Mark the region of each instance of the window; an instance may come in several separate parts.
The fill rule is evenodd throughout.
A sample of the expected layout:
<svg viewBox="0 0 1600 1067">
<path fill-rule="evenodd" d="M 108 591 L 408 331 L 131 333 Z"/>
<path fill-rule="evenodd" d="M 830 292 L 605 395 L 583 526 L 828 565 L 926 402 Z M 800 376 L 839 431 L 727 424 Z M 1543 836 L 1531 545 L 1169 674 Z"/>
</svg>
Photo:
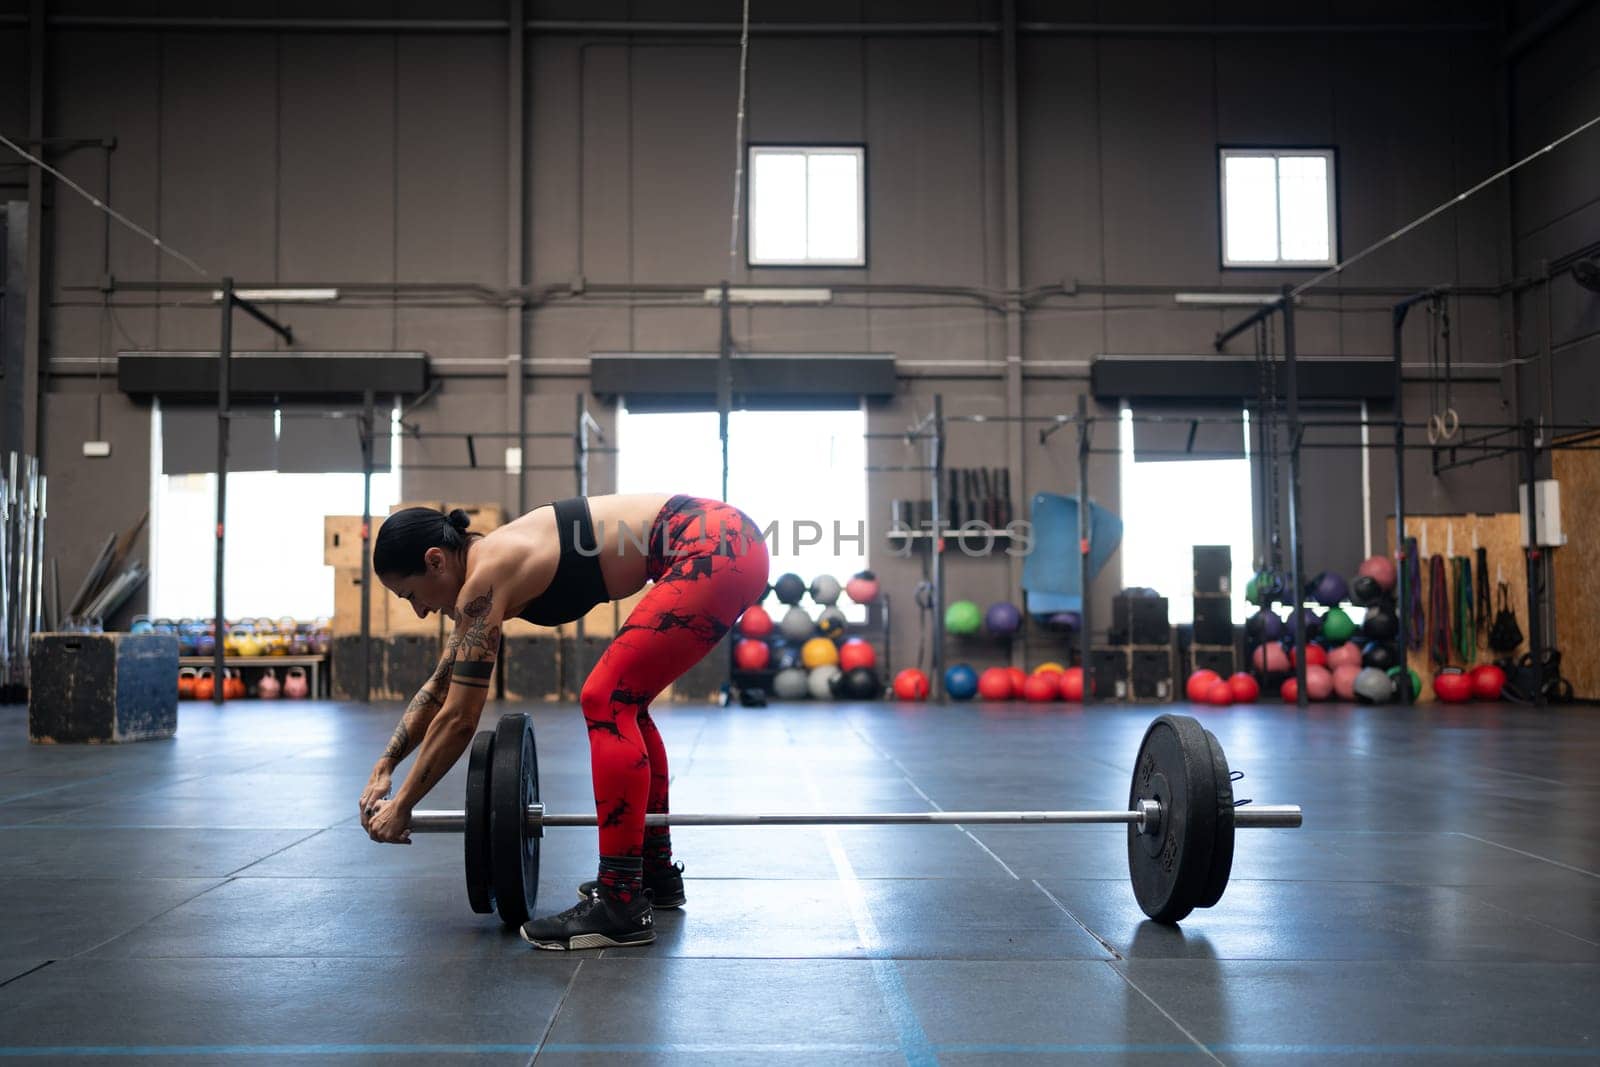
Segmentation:
<svg viewBox="0 0 1600 1067">
<path fill-rule="evenodd" d="M 1336 242 L 1334 152 L 1330 149 L 1290 150 L 1254 149 L 1222 149 L 1221 154 L 1221 194 L 1224 267 L 1321 267 L 1335 264 Z"/>
<path fill-rule="evenodd" d="M 793 570 L 808 581 L 825 572 L 843 582 L 866 566 L 866 529 L 865 414 L 858 409 L 821 411 L 732 411 L 729 428 L 729 499 L 764 529 L 777 523 L 776 549 L 771 560 L 771 577 Z M 718 498 L 721 494 L 721 454 L 717 413 L 704 411 L 656 413 L 624 410 L 619 416 L 618 492 L 684 493 Z M 865 621 L 865 609 L 841 597 L 838 605 L 851 621 Z M 819 543 L 797 547 L 799 538 L 811 540 L 821 537 Z"/>
<path fill-rule="evenodd" d="M 752 266 L 865 266 L 864 149 L 860 147 L 750 147 L 748 260 Z"/>
<path fill-rule="evenodd" d="M 362 513 L 363 476 L 351 473 L 284 473 L 276 471 L 245 471 L 228 474 L 225 560 L 225 614 L 229 619 L 290 616 L 305 620 L 334 614 L 334 569 L 323 564 L 324 516 Z M 150 615 L 168 618 L 210 618 L 215 609 L 216 474 L 162 474 L 160 407 L 153 407 Z M 399 499 L 399 463 L 372 478 L 371 514 L 384 517 Z M 398 439 L 391 437 L 391 455 L 398 457 Z"/>
<path fill-rule="evenodd" d="M 1122 585 L 1153 588 L 1169 602 L 1169 620 L 1175 625 L 1193 622 L 1193 545 L 1228 545 L 1231 549 L 1232 616 L 1237 624 L 1255 610 L 1243 596 L 1253 569 L 1254 545 L 1250 459 L 1135 461 L 1132 410 L 1124 406 L 1120 423 L 1121 439 Z M 1241 430 L 1245 450 L 1249 447 L 1248 414 Z"/>
</svg>

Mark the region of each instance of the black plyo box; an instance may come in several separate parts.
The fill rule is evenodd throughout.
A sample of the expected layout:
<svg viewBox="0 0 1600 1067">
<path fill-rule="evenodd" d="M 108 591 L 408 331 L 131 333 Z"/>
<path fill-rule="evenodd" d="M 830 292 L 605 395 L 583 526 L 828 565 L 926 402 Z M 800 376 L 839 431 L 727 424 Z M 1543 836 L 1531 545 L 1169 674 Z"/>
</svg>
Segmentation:
<svg viewBox="0 0 1600 1067">
<path fill-rule="evenodd" d="M 1194 647 L 1191 651 L 1192 671 L 1208 669 L 1213 671 L 1225 678 L 1236 672 L 1236 663 L 1234 650 L 1230 647 L 1222 648 L 1210 648 Z"/>
<path fill-rule="evenodd" d="M 1199 645 L 1232 645 L 1234 638 L 1231 611 L 1232 605 L 1231 598 L 1225 595 L 1209 595 L 1197 593 L 1194 598 L 1194 644 Z"/>
<path fill-rule="evenodd" d="M 1169 622 L 1168 601 L 1166 597 L 1143 597 L 1118 595 L 1113 598 L 1111 625 L 1109 629 L 1109 641 L 1115 645 L 1168 645 L 1171 636 Z"/>
<path fill-rule="evenodd" d="M 1172 661 L 1170 651 L 1165 649 L 1134 649 L 1131 654 L 1131 692 L 1134 700 L 1164 701 L 1172 698 Z"/>
<path fill-rule="evenodd" d="M 56 743 L 90 742 L 117 743 L 172 737 L 176 732 L 178 707 L 178 645 L 176 635 L 115 633 L 93 634 L 40 632 L 31 636 L 28 729 L 30 741 Z"/>
<path fill-rule="evenodd" d="M 1095 648 L 1090 652 L 1093 695 L 1096 700 L 1123 700 L 1128 698 L 1128 652 L 1121 648 Z"/>
<path fill-rule="evenodd" d="M 1194 594 L 1231 594 L 1231 547 L 1224 545 L 1197 545 L 1193 547 Z"/>
</svg>

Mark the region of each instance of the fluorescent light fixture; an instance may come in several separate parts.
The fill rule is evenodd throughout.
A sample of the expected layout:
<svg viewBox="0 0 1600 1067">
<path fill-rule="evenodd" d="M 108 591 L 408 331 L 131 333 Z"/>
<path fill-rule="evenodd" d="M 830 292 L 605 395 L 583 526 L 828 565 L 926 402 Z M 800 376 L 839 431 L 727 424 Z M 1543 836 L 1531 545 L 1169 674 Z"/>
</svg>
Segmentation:
<svg viewBox="0 0 1600 1067">
<path fill-rule="evenodd" d="M 728 291 L 730 304 L 805 304 L 810 305 L 830 303 L 832 298 L 831 288 L 731 287 Z M 721 303 L 721 288 L 717 287 L 704 289 L 704 299 L 706 303 L 716 305 Z"/>
<path fill-rule="evenodd" d="M 299 303 L 336 301 L 339 297 L 339 290 L 334 288 L 265 288 L 263 289 L 237 289 L 233 291 L 236 298 L 254 302 L 272 302 L 277 303 L 292 302 Z M 220 302 L 223 298 L 223 290 L 212 290 L 212 302 Z"/>
<path fill-rule="evenodd" d="M 1281 293 L 1234 293 L 1180 292 L 1173 295 L 1176 303 L 1186 305 L 1219 306 L 1240 306 L 1263 305 L 1275 302 L 1281 297 Z"/>
</svg>

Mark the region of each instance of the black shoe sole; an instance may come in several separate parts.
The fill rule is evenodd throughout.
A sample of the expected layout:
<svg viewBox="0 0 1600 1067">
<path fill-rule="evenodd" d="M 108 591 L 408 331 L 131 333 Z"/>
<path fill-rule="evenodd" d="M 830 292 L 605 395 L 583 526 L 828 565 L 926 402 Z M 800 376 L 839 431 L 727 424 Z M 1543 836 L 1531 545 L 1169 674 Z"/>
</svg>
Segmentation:
<svg viewBox="0 0 1600 1067">
<path fill-rule="evenodd" d="M 653 929 L 640 934 L 620 935 L 621 940 L 602 933 L 593 933 L 576 935 L 564 941 L 559 939 L 536 939 L 529 936 L 525 930 L 519 929 L 519 934 L 525 942 L 539 949 L 555 951 L 576 951 L 601 949 L 615 947 L 633 947 L 653 943 L 656 938 Z"/>
</svg>

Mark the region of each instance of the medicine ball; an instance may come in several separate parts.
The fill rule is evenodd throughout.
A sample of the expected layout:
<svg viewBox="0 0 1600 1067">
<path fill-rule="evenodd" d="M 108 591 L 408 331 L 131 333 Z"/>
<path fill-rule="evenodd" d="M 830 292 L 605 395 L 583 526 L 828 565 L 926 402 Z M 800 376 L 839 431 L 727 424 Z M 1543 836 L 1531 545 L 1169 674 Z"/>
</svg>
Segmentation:
<svg viewBox="0 0 1600 1067">
<path fill-rule="evenodd" d="M 927 699 L 931 688 L 927 675 L 918 668 L 905 668 L 896 675 L 893 685 L 895 695 L 898 699 L 908 701 L 921 701 Z"/>
<path fill-rule="evenodd" d="M 945 690 L 951 698 L 958 700 L 969 700 L 976 694 L 978 686 L 978 676 L 972 668 L 965 664 L 958 664 L 947 669 L 944 681 Z"/>
<path fill-rule="evenodd" d="M 773 646 L 773 651 L 768 665 L 777 670 L 793 669 L 801 666 L 801 659 L 799 647 L 791 644 L 781 642 Z"/>
<path fill-rule="evenodd" d="M 747 638 L 739 641 L 735 647 L 735 661 L 740 670 L 757 671 L 765 669 L 770 661 L 771 651 L 768 645 L 761 641 Z"/>
<path fill-rule="evenodd" d="M 957 635 L 969 635 L 977 632 L 982 622 L 982 613 L 976 604 L 969 600 L 958 600 L 948 605 L 945 616 L 945 628 L 949 633 Z"/>
<path fill-rule="evenodd" d="M 790 608 L 781 621 L 779 630 L 787 640 L 799 643 L 811 638 L 815 633 L 815 624 L 811 617 L 803 608 L 796 606 Z"/>
<path fill-rule="evenodd" d="M 847 622 L 842 610 L 835 606 L 829 606 L 820 613 L 816 623 L 817 631 L 824 636 L 836 642 L 844 640 L 847 628 Z"/>
<path fill-rule="evenodd" d="M 1052 673 L 1036 674 L 1028 676 L 1023 686 L 1022 695 L 1025 700 L 1032 703 L 1052 702 L 1059 698 L 1058 674 Z"/>
<path fill-rule="evenodd" d="M 1256 671 L 1268 673 L 1280 673 L 1289 670 L 1289 660 L 1286 652 L 1282 646 L 1276 643 L 1269 642 L 1255 649 L 1252 655 L 1252 663 Z"/>
<path fill-rule="evenodd" d="M 1308 592 L 1319 603 L 1327 607 L 1335 607 L 1346 599 L 1348 594 L 1348 588 L 1343 576 L 1329 572 L 1324 572 L 1315 578 Z"/>
<path fill-rule="evenodd" d="M 1067 631 L 1076 631 L 1081 627 L 1082 623 L 1081 613 L 1074 611 L 1055 612 L 1048 616 L 1045 623 L 1051 629 Z"/>
<path fill-rule="evenodd" d="M 985 614 L 985 625 L 989 633 L 997 637 L 1009 637 L 1016 633 L 1020 626 L 1021 614 L 1015 605 L 1005 600 L 991 605 Z"/>
<path fill-rule="evenodd" d="M 1341 608 L 1333 607 L 1322 617 L 1322 637 L 1331 645 L 1347 641 L 1355 632 L 1356 627 L 1352 619 Z"/>
<path fill-rule="evenodd" d="M 1386 703 L 1392 699 L 1394 689 L 1392 680 L 1384 671 L 1371 667 L 1364 667 L 1356 677 L 1353 688 L 1356 698 L 1367 703 Z"/>
<path fill-rule="evenodd" d="M 874 601 L 879 597 L 879 583 L 874 573 L 870 571 L 860 571 L 845 584 L 844 592 L 854 603 L 866 605 Z"/>
<path fill-rule="evenodd" d="M 742 636 L 753 638 L 765 637 L 772 633 L 774 625 L 771 617 L 767 611 L 757 604 L 749 608 L 741 615 L 737 625 L 738 631 Z"/>
<path fill-rule="evenodd" d="M 853 638 L 844 642 L 839 648 L 839 667 L 847 672 L 860 667 L 875 667 L 875 652 L 872 645 L 860 638 Z"/>
<path fill-rule="evenodd" d="M 1011 699 L 1013 695 L 1012 680 L 1006 668 L 992 667 L 984 670 L 978 679 L 978 692 L 982 699 L 989 701 L 1006 701 Z"/>
<path fill-rule="evenodd" d="M 1386 556 L 1375 555 L 1362 562 L 1358 569 L 1359 574 L 1373 578 L 1384 592 L 1392 592 L 1396 586 L 1397 572 L 1394 560 Z"/>
<path fill-rule="evenodd" d="M 839 667 L 832 665 L 824 665 L 813 668 L 808 675 L 808 689 L 813 699 L 826 700 L 834 698 L 837 684 L 842 672 Z"/>
<path fill-rule="evenodd" d="M 779 577 L 772 587 L 774 593 L 780 602 L 787 605 L 796 605 L 807 592 L 806 583 L 797 575 L 793 573 L 786 573 Z"/>
<path fill-rule="evenodd" d="M 1226 681 L 1232 691 L 1234 703 L 1248 703 L 1253 702 L 1259 698 L 1260 690 L 1259 684 L 1252 675 L 1242 672 L 1235 672 Z"/>
<path fill-rule="evenodd" d="M 1245 628 L 1247 638 L 1251 644 L 1259 644 L 1280 639 L 1283 633 L 1283 622 L 1276 613 L 1265 607 L 1246 619 Z"/>
<path fill-rule="evenodd" d="M 1219 678 L 1210 684 L 1205 693 L 1206 702 L 1211 705 L 1221 707 L 1231 706 L 1233 702 L 1233 690 L 1228 682 Z"/>
<path fill-rule="evenodd" d="M 1060 688 L 1061 698 L 1066 701 L 1081 702 L 1084 696 L 1084 675 L 1082 667 L 1069 667 L 1060 677 Z"/>
<path fill-rule="evenodd" d="M 1321 615 L 1309 607 L 1304 607 L 1300 609 L 1303 620 L 1305 634 L 1307 641 L 1315 639 L 1321 635 L 1323 621 Z M 1292 613 L 1290 617 L 1284 625 L 1286 635 L 1292 636 L 1294 628 Z"/>
<path fill-rule="evenodd" d="M 875 672 L 869 668 L 861 667 L 846 673 L 841 684 L 847 696 L 854 700 L 876 700 L 882 696 L 882 684 Z"/>
<path fill-rule="evenodd" d="M 1442 703 L 1464 703 L 1471 699 L 1473 688 L 1471 677 L 1452 668 L 1446 668 L 1434 677 L 1433 686 L 1435 694 Z"/>
<path fill-rule="evenodd" d="M 1308 700 L 1319 701 L 1327 699 L 1333 691 L 1333 680 L 1331 672 L 1324 667 L 1308 664 L 1306 668 L 1306 687 Z"/>
<path fill-rule="evenodd" d="M 801 650 L 801 661 L 808 670 L 814 670 L 820 666 L 838 665 L 838 650 L 831 640 L 821 637 L 806 640 Z"/>
<path fill-rule="evenodd" d="M 1378 607 L 1370 607 L 1361 628 L 1368 639 L 1379 641 L 1392 641 L 1398 632 L 1398 615 Z"/>
<path fill-rule="evenodd" d="M 1350 581 L 1350 600 L 1358 606 L 1369 606 L 1375 604 L 1384 597 L 1384 592 L 1381 586 L 1375 578 L 1366 574 L 1361 574 Z"/>
<path fill-rule="evenodd" d="M 1337 669 L 1342 666 L 1348 666 L 1361 667 L 1362 649 L 1352 642 L 1342 642 L 1329 648 L 1326 659 L 1326 665 L 1331 669 Z"/>
<path fill-rule="evenodd" d="M 1386 671 L 1391 667 L 1396 665 L 1397 659 L 1396 653 L 1392 645 L 1382 642 L 1370 642 L 1364 647 L 1362 655 L 1362 664 L 1366 667 L 1375 668 Z"/>
<path fill-rule="evenodd" d="M 1334 668 L 1332 673 L 1333 689 L 1339 699 L 1348 701 L 1355 699 L 1355 683 L 1363 668 L 1357 664 L 1344 663 Z"/>
<path fill-rule="evenodd" d="M 1501 667 L 1491 664 L 1483 664 L 1473 668 L 1469 673 L 1472 683 L 1474 696 L 1480 700 L 1499 700 L 1506 682 L 1506 673 Z"/>
<path fill-rule="evenodd" d="M 809 696 L 808 672 L 800 668 L 791 668 L 778 671 L 774 677 L 772 687 L 774 695 L 780 700 L 798 700 L 805 699 Z"/>
<path fill-rule="evenodd" d="M 1193 672 L 1186 681 L 1185 688 L 1185 693 L 1189 700 L 1194 703 L 1205 702 L 1210 688 L 1216 682 L 1222 680 L 1218 673 L 1209 669 L 1200 669 Z"/>
<path fill-rule="evenodd" d="M 1420 696 L 1422 692 L 1421 678 L 1414 669 L 1406 668 L 1405 675 L 1409 678 L 1411 696 L 1413 700 Z M 1400 696 L 1399 686 L 1401 675 L 1401 668 L 1397 666 L 1389 668 L 1386 672 L 1394 685 L 1393 693 L 1397 700 Z"/>
<path fill-rule="evenodd" d="M 812 600 L 819 605 L 832 605 L 836 603 L 841 593 L 840 583 L 831 575 L 824 574 L 818 576 L 812 582 L 809 589 Z"/>
</svg>

